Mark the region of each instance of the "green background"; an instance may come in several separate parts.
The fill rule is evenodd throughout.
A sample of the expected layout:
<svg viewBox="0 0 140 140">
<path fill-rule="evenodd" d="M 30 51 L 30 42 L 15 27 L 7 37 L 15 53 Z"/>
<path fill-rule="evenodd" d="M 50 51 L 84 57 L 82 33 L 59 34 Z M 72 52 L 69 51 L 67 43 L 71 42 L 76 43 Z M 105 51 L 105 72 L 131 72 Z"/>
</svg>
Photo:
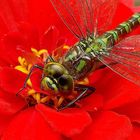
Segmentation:
<svg viewBox="0 0 140 140">
<path fill-rule="evenodd" d="M 140 5 L 140 0 L 135 0 L 135 5 Z"/>
</svg>

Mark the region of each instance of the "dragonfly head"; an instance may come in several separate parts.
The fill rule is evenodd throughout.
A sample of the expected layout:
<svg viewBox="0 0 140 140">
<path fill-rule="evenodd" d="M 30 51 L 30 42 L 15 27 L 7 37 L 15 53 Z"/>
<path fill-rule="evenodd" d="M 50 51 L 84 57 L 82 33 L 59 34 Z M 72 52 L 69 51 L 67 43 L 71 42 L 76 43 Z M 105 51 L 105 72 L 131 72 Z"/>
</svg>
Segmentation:
<svg viewBox="0 0 140 140">
<path fill-rule="evenodd" d="M 64 66 L 58 63 L 54 62 L 49 62 L 51 63 L 47 63 L 44 67 L 44 74 L 43 78 L 41 82 L 41 86 L 43 90 L 50 90 L 56 93 L 59 92 L 64 93 L 71 92 L 73 89 L 73 79 L 72 77 L 68 72 Z"/>
</svg>

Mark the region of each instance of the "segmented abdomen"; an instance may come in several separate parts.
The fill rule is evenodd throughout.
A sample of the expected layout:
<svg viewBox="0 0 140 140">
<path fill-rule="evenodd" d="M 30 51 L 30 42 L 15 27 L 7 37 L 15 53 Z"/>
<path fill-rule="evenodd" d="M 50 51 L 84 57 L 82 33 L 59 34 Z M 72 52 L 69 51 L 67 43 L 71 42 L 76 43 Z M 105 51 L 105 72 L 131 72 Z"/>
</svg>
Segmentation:
<svg viewBox="0 0 140 140">
<path fill-rule="evenodd" d="M 104 53 L 109 49 L 113 47 L 123 36 L 129 33 L 136 27 L 139 25 L 140 25 L 140 13 L 137 13 L 133 15 L 130 19 L 125 22 L 124 22 L 119 25 L 113 30 L 105 32 L 103 35 L 98 37 L 93 44 L 94 45 L 91 45 L 92 50 L 95 52 L 97 51 L 98 54 L 103 53 Z M 98 45 L 95 45 L 96 44 Z"/>
<path fill-rule="evenodd" d="M 131 32 L 136 26 L 140 25 L 140 13 L 137 13 L 135 14 L 127 21 L 120 24 L 114 31 L 116 31 L 118 35 L 119 36 L 127 34 Z"/>
<path fill-rule="evenodd" d="M 109 41 L 110 39 L 110 43 L 113 43 L 110 45 L 113 45 L 119 41 L 121 37 L 129 33 L 135 28 L 139 25 L 140 25 L 140 13 L 137 13 L 133 15 L 130 19 L 125 22 L 122 23 L 116 27 L 116 29 L 106 32 L 103 36 L 103 37 L 108 38 Z"/>
</svg>

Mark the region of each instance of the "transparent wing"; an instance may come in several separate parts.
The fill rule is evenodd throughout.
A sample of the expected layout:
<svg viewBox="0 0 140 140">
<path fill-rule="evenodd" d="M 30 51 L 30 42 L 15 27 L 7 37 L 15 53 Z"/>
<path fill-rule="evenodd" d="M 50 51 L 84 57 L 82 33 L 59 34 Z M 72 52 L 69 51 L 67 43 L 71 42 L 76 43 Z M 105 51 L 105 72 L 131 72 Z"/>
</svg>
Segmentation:
<svg viewBox="0 0 140 140">
<path fill-rule="evenodd" d="M 92 33 L 97 34 L 97 32 L 100 33 L 101 31 L 105 31 L 108 26 L 111 22 L 115 12 L 117 5 L 118 0 L 50 0 L 52 3 L 57 12 L 63 21 L 69 29 L 76 37 L 80 38 L 84 38 L 88 35 Z"/>
<path fill-rule="evenodd" d="M 97 0 L 97 3 L 94 12 L 95 10 L 94 14 L 95 13 L 93 18 L 94 26 L 94 32 L 96 32 L 96 34 L 101 34 L 105 32 L 112 23 L 113 18 L 115 14 L 118 4 L 118 1 L 120 0 Z"/>
<path fill-rule="evenodd" d="M 0 19 L 1 23 L 0 24 L 2 28 L 6 28 L 6 30 L 11 31 L 16 31 L 18 30 L 17 23 L 19 21 L 25 21 L 27 18 L 27 5 L 26 0 L 1 0 L 0 3 Z"/>
<path fill-rule="evenodd" d="M 108 53 L 98 56 L 98 59 L 103 63 L 109 67 L 111 69 L 123 77 L 138 85 L 140 85 L 140 35 L 136 35 L 138 36 L 134 36 L 127 38 L 119 43 L 120 44 L 115 45 Z"/>
</svg>

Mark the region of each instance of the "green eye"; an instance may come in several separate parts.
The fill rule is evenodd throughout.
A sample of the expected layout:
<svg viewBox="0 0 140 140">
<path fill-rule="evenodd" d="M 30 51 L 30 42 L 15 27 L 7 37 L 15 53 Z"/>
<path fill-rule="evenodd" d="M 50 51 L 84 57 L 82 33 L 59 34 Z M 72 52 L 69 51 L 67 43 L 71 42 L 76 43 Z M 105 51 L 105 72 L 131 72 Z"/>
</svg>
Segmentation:
<svg viewBox="0 0 140 140">
<path fill-rule="evenodd" d="M 71 76 L 66 74 L 65 74 L 61 76 L 58 81 L 60 88 L 60 90 L 64 92 L 67 91 L 74 89 L 73 88 L 73 80 Z"/>
<path fill-rule="evenodd" d="M 61 86 L 65 86 L 69 84 L 69 78 L 65 75 L 61 76 L 59 79 L 59 83 Z"/>
<path fill-rule="evenodd" d="M 65 73 L 65 69 L 60 65 L 56 63 L 53 63 L 51 64 L 46 65 L 45 69 L 44 67 L 44 74 L 51 76 L 54 78 L 58 78 Z"/>
<path fill-rule="evenodd" d="M 55 90 L 53 91 L 58 92 L 58 89 L 57 84 L 52 78 L 48 77 L 44 77 L 42 81 L 41 82 L 41 86 L 43 90 Z"/>
</svg>

